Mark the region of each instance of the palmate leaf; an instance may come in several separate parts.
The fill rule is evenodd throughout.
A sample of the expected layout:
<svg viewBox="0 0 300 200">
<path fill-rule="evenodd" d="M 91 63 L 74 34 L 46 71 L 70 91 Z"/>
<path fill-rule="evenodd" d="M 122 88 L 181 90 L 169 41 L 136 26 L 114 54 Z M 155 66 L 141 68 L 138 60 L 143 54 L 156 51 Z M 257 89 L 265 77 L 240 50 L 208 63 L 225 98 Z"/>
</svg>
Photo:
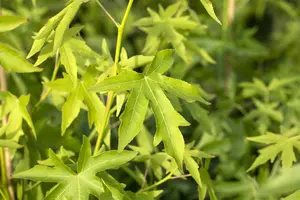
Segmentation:
<svg viewBox="0 0 300 200">
<path fill-rule="evenodd" d="M 181 2 L 177 2 L 169 6 L 164 10 L 161 6 L 158 13 L 148 8 L 149 17 L 143 18 L 139 20 L 135 23 L 141 30 L 147 33 L 147 37 L 145 46 L 143 51 L 149 54 L 155 53 L 159 47 L 163 44 L 171 44 L 176 50 L 181 58 L 186 62 L 190 62 L 192 58 L 191 53 L 187 51 L 187 47 L 185 43 L 187 41 L 185 36 L 192 31 L 198 29 L 202 29 L 205 27 L 197 22 L 190 19 L 190 16 L 182 14 L 188 9 L 187 5 L 186 5 Z M 201 52 L 200 56 L 204 55 Z M 193 47 L 197 49 L 199 47 Z"/>
<path fill-rule="evenodd" d="M 108 169 L 116 168 L 132 160 L 136 155 L 136 153 L 132 151 L 124 151 L 120 153 L 116 151 L 103 152 L 98 155 L 94 156 L 91 155 L 91 147 L 88 139 L 84 136 L 84 141 L 78 159 L 76 172 L 63 163 L 55 154 L 52 150 L 49 150 L 49 155 L 54 164 L 54 167 L 50 167 L 41 165 L 37 165 L 29 170 L 15 174 L 12 178 L 27 179 L 35 181 L 48 182 L 52 182 L 57 183 L 48 193 L 44 200 L 57 199 L 55 200 L 66 199 L 72 199 L 89 200 L 89 193 L 99 198 L 104 191 L 107 184 L 110 185 L 106 178 L 99 178 L 95 175 L 99 172 L 103 172 Z M 115 188 L 117 193 L 118 188 Z"/>
<path fill-rule="evenodd" d="M 282 165 L 284 168 L 288 168 L 292 166 L 293 162 L 297 161 L 296 160 L 296 157 L 293 148 L 295 147 L 299 149 L 300 147 L 300 139 L 299 135 L 295 136 L 294 132 L 296 132 L 297 134 L 298 128 L 293 128 L 295 129 L 291 129 L 283 135 L 275 134 L 270 132 L 265 135 L 254 137 L 246 138 L 251 141 L 256 142 L 267 144 L 269 144 L 270 145 L 260 150 L 259 151 L 260 154 L 248 170 L 249 171 L 250 171 L 256 168 L 256 167 L 265 163 L 270 159 L 272 163 L 280 152 L 281 153 L 281 157 Z M 289 134 L 293 135 L 291 136 L 287 135 Z"/>
<path fill-rule="evenodd" d="M 165 90 L 182 98 L 188 101 L 204 101 L 200 95 L 198 87 L 179 80 L 169 78 L 161 75 L 173 65 L 173 50 L 164 50 L 157 53 L 154 59 L 149 67 L 145 69 L 144 75 L 130 70 L 122 70 L 117 76 L 109 78 L 97 84 L 90 89 L 91 91 L 100 92 L 105 92 L 109 91 L 120 92 L 127 90 L 131 91 L 125 110 L 121 116 L 121 124 L 119 130 L 119 150 L 123 150 L 126 146 L 141 130 L 147 108 L 149 101 L 156 119 L 156 133 L 154 139 L 154 144 L 157 145 L 162 141 L 168 154 L 172 156 L 181 168 L 182 164 L 184 152 L 184 141 L 178 126 L 188 126 L 189 124 L 173 107 L 171 103 L 164 93 Z"/>
</svg>

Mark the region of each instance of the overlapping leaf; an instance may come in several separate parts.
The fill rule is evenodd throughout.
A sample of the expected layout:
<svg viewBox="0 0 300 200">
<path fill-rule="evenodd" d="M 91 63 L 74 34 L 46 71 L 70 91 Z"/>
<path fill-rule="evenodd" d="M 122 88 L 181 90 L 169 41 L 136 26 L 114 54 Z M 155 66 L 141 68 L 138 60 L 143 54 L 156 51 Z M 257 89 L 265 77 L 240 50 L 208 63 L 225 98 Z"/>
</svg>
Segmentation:
<svg viewBox="0 0 300 200">
<path fill-rule="evenodd" d="M 36 137 L 36 132 L 31 118 L 28 112 L 27 107 L 30 97 L 29 95 L 23 95 L 18 98 L 8 92 L 1 92 L 0 95 L 0 99 L 4 101 L 4 103 L 1 107 L 1 117 L 3 117 L 9 114 L 7 128 L 6 126 L 5 131 L 7 135 L 12 134 L 14 135 L 21 130 L 22 130 L 22 126 L 23 118 L 27 123 L 28 125 L 31 129 L 31 131 L 34 137 Z"/>
<path fill-rule="evenodd" d="M 148 10 L 150 17 L 143 18 L 139 20 L 135 23 L 140 29 L 148 34 L 144 48 L 144 52 L 151 54 L 155 53 L 161 45 L 167 44 L 171 44 L 176 50 L 181 58 L 186 62 L 192 61 L 192 51 L 201 56 L 209 62 L 214 63 L 213 59 L 202 49 L 197 46 L 193 44 L 187 45 L 187 41 L 185 36 L 192 31 L 201 28 L 205 28 L 197 22 L 190 19 L 189 15 L 182 15 L 188 9 L 187 5 L 183 4 L 182 2 L 178 2 L 169 6 L 164 10 L 161 6 L 158 13 L 148 8 Z M 188 47 L 191 51 L 189 53 L 187 50 Z"/>
<path fill-rule="evenodd" d="M 184 141 L 178 126 L 188 126 L 189 124 L 173 107 L 171 103 L 164 93 L 164 90 L 188 101 L 200 101 L 205 102 L 201 97 L 197 86 L 189 84 L 183 81 L 169 78 L 161 74 L 166 71 L 173 65 L 173 50 L 164 50 L 157 53 L 152 63 L 146 68 L 144 73 L 142 74 L 129 70 L 122 70 L 117 76 L 109 78 L 97 84 L 91 88 L 91 91 L 102 92 L 109 91 L 122 92 L 127 90 L 131 91 L 125 110 L 122 114 L 121 119 L 121 124 L 119 128 L 119 150 L 123 150 L 130 141 L 138 134 L 142 127 L 149 101 L 156 119 L 156 132 L 154 140 L 154 144 L 157 145 L 162 141 L 168 154 L 172 156 L 180 167 L 182 166 L 184 151 Z"/>
<path fill-rule="evenodd" d="M 48 193 L 45 199 L 74 199 L 89 200 L 89 193 L 99 198 L 105 192 L 105 188 L 110 187 L 112 192 L 118 194 L 118 188 L 114 188 L 114 185 L 111 185 L 106 174 L 105 178 L 99 178 L 95 175 L 99 172 L 103 172 L 108 169 L 116 168 L 132 160 L 136 155 L 136 153 L 131 151 L 124 151 L 120 153 L 114 151 L 104 152 L 95 156 L 91 156 L 91 147 L 87 138 L 85 137 L 78 159 L 76 172 L 74 171 L 57 157 L 52 150 L 49 150 L 49 155 L 55 167 L 50 167 L 42 165 L 38 165 L 26 171 L 18 173 L 13 176 L 14 178 L 27 179 L 35 181 L 50 182 L 57 183 Z"/>
<path fill-rule="evenodd" d="M 296 157 L 294 151 L 294 147 L 298 149 L 300 148 L 300 137 L 296 134 L 298 133 L 298 129 L 297 128 L 293 128 L 281 135 L 279 134 L 270 133 L 270 132 L 265 135 L 254 137 L 247 138 L 249 139 L 248 140 L 269 145 L 269 146 L 259 150 L 260 155 L 259 155 L 251 166 L 248 170 L 249 171 L 255 169 L 256 167 L 265 163 L 266 163 L 269 159 L 272 163 L 278 155 L 280 153 L 281 153 L 281 157 L 282 165 L 284 168 L 288 168 L 292 166 L 293 162 L 296 162 Z"/>
</svg>

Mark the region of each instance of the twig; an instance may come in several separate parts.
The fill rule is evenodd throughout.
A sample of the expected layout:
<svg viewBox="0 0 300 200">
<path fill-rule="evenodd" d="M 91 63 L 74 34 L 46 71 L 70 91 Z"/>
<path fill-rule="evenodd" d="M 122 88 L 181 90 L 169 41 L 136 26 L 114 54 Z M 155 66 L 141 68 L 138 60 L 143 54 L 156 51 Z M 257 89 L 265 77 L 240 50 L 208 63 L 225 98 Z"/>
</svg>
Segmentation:
<svg viewBox="0 0 300 200">
<path fill-rule="evenodd" d="M 142 185 L 141 184 L 141 189 L 144 188 L 145 185 L 147 181 L 147 177 L 149 169 L 149 166 L 147 166 L 144 173 L 144 177 Z"/>
<path fill-rule="evenodd" d="M 173 171 L 169 173 L 166 177 L 150 186 L 147 187 L 138 191 L 138 193 L 146 191 L 154 188 L 171 179 L 173 174 L 177 169 L 174 169 Z"/>
<path fill-rule="evenodd" d="M 183 175 L 171 177 L 171 179 L 177 179 L 189 177 L 193 176 L 190 174 L 184 174 L 186 175 Z"/>
<path fill-rule="evenodd" d="M 106 9 L 101 3 L 99 0 L 96 0 L 97 3 L 106 14 L 116 26 L 118 29 L 120 25 L 117 21 L 116 23 L 116 21 L 110 14 Z"/>
<path fill-rule="evenodd" d="M 120 54 L 122 43 L 122 39 L 124 30 L 128 16 L 132 6 L 134 0 L 129 0 L 122 22 L 118 27 L 118 33 L 116 47 L 114 63 L 113 68 L 113 72 L 111 76 L 115 76 L 117 75 L 118 67 L 118 63 L 120 58 Z M 94 156 L 100 148 L 100 146 L 102 142 L 105 129 L 109 120 L 110 112 L 111 107 L 113 102 L 114 96 L 114 91 L 113 93 L 112 91 L 108 93 L 108 97 L 107 99 L 105 111 L 103 120 L 102 121 L 100 129 L 98 133 L 98 136 L 94 151 Z"/>
</svg>

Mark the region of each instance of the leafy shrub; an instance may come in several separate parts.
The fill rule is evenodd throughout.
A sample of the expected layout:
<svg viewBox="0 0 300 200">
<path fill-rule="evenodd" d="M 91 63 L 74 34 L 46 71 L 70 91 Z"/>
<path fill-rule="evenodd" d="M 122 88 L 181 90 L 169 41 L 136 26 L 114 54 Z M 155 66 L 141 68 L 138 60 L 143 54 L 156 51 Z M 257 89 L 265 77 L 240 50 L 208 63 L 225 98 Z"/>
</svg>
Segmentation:
<svg viewBox="0 0 300 200">
<path fill-rule="evenodd" d="M 2 122 L 0 130 L 0 199 L 112 199 L 116 200 L 187 199 L 239 199 L 243 200 L 262 199 L 275 200 L 280 199 L 291 200 L 300 198 L 300 184 L 298 151 L 300 147 L 300 121 L 299 65 L 300 5 L 298 1 L 236 0 L 212 1 L 208 0 L 190 1 L 186 0 L 144 1 L 125 0 L 111 1 L 90 0 L 46 1 L 3 0 L 0 18 L 0 68 L 1 102 L 0 111 Z"/>
</svg>

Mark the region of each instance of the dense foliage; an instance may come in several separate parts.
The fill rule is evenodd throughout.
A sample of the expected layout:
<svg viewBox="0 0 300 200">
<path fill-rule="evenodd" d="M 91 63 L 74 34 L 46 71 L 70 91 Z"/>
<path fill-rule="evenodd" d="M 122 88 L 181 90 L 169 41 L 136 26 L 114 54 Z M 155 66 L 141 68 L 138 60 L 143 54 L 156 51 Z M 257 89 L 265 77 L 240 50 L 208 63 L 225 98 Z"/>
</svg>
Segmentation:
<svg viewBox="0 0 300 200">
<path fill-rule="evenodd" d="M 1 117 L 0 140 L 0 199 L 14 200 L 67 199 L 149 200 L 153 199 L 220 200 L 300 200 L 300 166 L 297 162 L 300 148 L 300 95 L 299 87 L 300 79 L 300 42 L 300 1 L 294 0 L 144 0 L 2 0 L 0 11 L 0 113 Z"/>
</svg>

